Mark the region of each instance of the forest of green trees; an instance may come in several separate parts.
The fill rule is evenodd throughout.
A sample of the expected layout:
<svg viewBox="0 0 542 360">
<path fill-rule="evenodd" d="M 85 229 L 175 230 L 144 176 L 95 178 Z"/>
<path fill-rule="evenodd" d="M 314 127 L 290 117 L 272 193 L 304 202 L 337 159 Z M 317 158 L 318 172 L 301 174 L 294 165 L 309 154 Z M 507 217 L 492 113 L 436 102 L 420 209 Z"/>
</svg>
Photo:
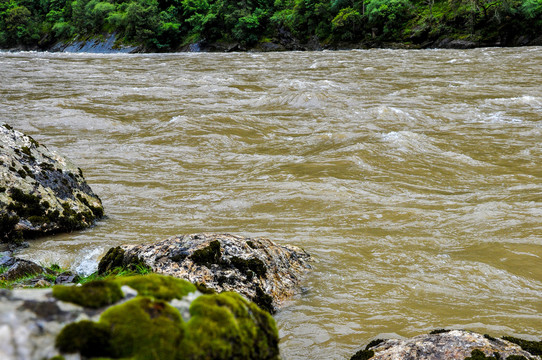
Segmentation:
<svg viewBox="0 0 542 360">
<path fill-rule="evenodd" d="M 313 38 L 322 44 L 350 44 L 368 42 L 380 43 L 389 42 L 420 44 L 445 37 L 473 41 L 487 41 L 506 45 L 519 36 L 536 37 L 542 35 L 542 0 L 105 0 L 0 0 L 0 48 L 46 48 L 56 41 L 97 37 L 114 32 L 123 44 L 141 45 L 146 51 L 175 51 L 185 45 L 199 41 L 216 42 L 234 42 L 246 47 L 271 41 L 284 34 L 303 43 Z"/>
</svg>

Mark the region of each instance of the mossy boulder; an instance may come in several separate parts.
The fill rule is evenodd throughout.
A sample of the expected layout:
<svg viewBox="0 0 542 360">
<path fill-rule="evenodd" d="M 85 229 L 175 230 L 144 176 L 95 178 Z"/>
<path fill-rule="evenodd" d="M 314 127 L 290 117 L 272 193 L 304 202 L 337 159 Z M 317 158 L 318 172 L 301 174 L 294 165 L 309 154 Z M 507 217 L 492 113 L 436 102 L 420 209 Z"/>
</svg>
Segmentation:
<svg viewBox="0 0 542 360">
<path fill-rule="evenodd" d="M 277 327 L 270 314 L 236 293 L 204 294 L 197 291 L 194 285 L 185 280 L 153 274 L 125 277 L 110 277 L 105 280 L 89 282 L 82 286 L 59 286 L 49 289 L 0 290 L 0 316 L 2 328 L 0 351 L 2 360 L 35 359 L 104 359 L 158 360 L 249 359 L 279 359 Z"/>
<path fill-rule="evenodd" d="M 60 232 L 68 232 L 85 228 L 104 216 L 104 210 L 100 200 L 93 192 L 84 179 L 82 171 L 66 159 L 49 150 L 45 145 L 39 143 L 31 137 L 23 134 L 6 125 L 1 125 L 0 130 L 0 242 L 17 243 L 23 239 Z"/>
<path fill-rule="evenodd" d="M 136 297 L 126 301 L 121 301 L 103 311 L 97 322 L 82 321 L 66 325 L 56 338 L 56 346 L 62 354 L 78 353 L 87 358 L 99 357 L 116 358 L 173 360 L 178 359 L 279 359 L 278 332 L 273 318 L 259 307 L 236 293 L 204 294 L 197 293 L 195 286 L 184 280 L 156 275 L 147 275 L 113 279 L 104 281 L 112 286 L 128 286 L 139 291 Z M 69 287 L 59 288 L 65 291 L 71 291 L 72 295 L 84 293 L 97 285 L 87 285 L 87 289 L 79 291 Z M 82 303 L 74 297 L 70 297 L 71 302 Z M 104 295 L 104 302 L 111 298 Z M 58 292 L 52 292 L 58 299 Z M 179 308 L 185 306 L 187 311 Z"/>
</svg>

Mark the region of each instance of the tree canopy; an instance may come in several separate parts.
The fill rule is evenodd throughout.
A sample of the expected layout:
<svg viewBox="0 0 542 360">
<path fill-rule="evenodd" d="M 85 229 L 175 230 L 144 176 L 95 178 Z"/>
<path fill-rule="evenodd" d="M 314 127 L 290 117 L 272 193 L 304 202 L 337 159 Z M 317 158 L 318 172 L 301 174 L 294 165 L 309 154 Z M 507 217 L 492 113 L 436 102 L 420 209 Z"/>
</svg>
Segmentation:
<svg viewBox="0 0 542 360">
<path fill-rule="evenodd" d="M 395 42 L 421 44 L 443 38 L 499 43 L 506 45 L 519 36 L 536 37 L 542 33 L 542 0 L 104 0 L 0 0 L 0 47 L 7 48 L 18 46 L 44 48 L 57 41 L 98 37 L 107 33 L 115 33 L 123 44 L 141 45 L 148 51 L 175 51 L 185 45 L 199 41 L 216 42 L 233 42 L 247 48 L 285 35 L 302 43 L 313 39 L 323 44 Z"/>
</svg>

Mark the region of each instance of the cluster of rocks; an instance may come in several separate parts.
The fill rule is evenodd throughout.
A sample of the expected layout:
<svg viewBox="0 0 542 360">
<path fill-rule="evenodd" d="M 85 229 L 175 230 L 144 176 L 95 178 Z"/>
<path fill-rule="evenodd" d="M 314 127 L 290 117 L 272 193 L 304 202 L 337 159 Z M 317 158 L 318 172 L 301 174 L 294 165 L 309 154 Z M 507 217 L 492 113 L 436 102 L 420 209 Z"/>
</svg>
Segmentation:
<svg viewBox="0 0 542 360">
<path fill-rule="evenodd" d="M 100 200 L 85 181 L 82 171 L 66 159 L 51 151 L 45 146 L 39 143 L 31 137 L 13 129 L 8 125 L 2 125 L 0 129 L 0 242 L 16 243 L 25 238 L 80 229 L 90 226 L 95 220 L 103 217 L 104 211 Z"/>
<path fill-rule="evenodd" d="M 103 273 L 115 267 L 125 267 L 131 264 L 139 264 L 151 268 L 153 272 L 185 279 L 193 283 L 201 284 L 218 292 L 236 291 L 270 312 L 275 311 L 298 290 L 302 276 L 310 269 L 310 256 L 303 250 L 293 246 L 277 244 L 266 238 L 253 238 L 224 234 L 208 234 L 204 233 L 180 236 L 147 245 L 126 245 L 110 249 L 99 264 L 99 272 Z"/>
<path fill-rule="evenodd" d="M 0 282 L 11 285 L 11 287 L 20 288 L 36 288 L 49 287 L 53 285 L 75 283 L 79 281 L 79 276 L 73 272 L 62 270 L 59 266 L 53 265 L 47 268 L 37 264 L 31 261 L 19 258 L 13 256 L 10 251 L 0 253 Z"/>
<path fill-rule="evenodd" d="M 107 358 L 152 359 L 279 359 L 278 334 L 273 317 L 236 293 L 202 294 L 197 291 L 195 286 L 187 281 L 159 275 L 146 275 L 89 282 L 81 286 L 56 286 L 52 289 L 16 290 L 0 290 L 0 358 L 5 360 L 16 359 L 70 359 Z"/>
</svg>

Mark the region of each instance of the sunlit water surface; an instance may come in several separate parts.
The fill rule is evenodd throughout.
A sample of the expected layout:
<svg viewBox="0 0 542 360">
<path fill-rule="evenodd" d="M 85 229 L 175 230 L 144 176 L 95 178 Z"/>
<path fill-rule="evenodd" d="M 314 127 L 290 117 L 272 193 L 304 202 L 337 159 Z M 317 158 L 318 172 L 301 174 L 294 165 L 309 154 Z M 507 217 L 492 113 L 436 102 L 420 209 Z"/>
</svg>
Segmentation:
<svg viewBox="0 0 542 360">
<path fill-rule="evenodd" d="M 66 156 L 83 169 L 88 182 L 103 201 L 109 217 L 90 230 L 33 241 L 20 255 L 46 264 L 56 262 L 88 273 L 109 247 L 127 243 L 149 243 L 178 234 L 201 232 L 225 232 L 266 238 L 303 247 L 315 257 L 314 271 L 303 282 L 303 291 L 275 316 L 280 332 L 283 359 L 346 359 L 374 337 L 390 335 L 411 336 L 442 327 L 464 328 L 494 335 L 541 336 L 542 320 L 542 48 L 509 49 L 317 52 L 141 55 L 111 55 L 19 53 L 0 53 L 0 119 Z"/>
</svg>

